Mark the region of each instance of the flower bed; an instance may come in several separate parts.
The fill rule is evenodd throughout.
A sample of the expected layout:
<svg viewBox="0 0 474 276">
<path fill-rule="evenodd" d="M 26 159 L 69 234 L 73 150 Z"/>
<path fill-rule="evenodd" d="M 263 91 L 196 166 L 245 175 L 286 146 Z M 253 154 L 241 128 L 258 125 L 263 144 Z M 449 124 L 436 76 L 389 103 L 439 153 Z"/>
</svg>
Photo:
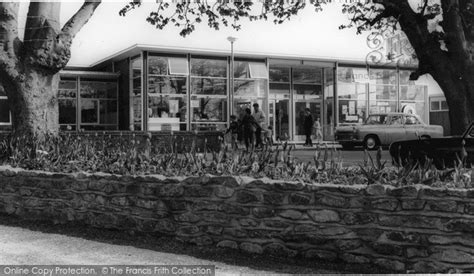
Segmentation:
<svg viewBox="0 0 474 276">
<path fill-rule="evenodd" d="M 386 184 L 399 187 L 416 184 L 422 184 L 438 187 L 470 188 L 474 186 L 473 170 L 465 167 L 463 163 L 453 169 L 437 170 L 428 159 L 422 164 L 413 161 L 402 167 L 391 167 L 381 162 L 381 154 L 379 150 L 373 157 L 367 152 L 357 166 L 343 168 L 341 154 L 334 149 L 318 147 L 314 150 L 314 156 L 312 162 L 301 162 L 295 158 L 291 146 L 285 144 L 279 147 L 250 152 L 230 150 L 217 136 L 212 136 L 208 141 L 206 137 L 188 136 L 168 136 L 164 137 L 148 133 L 139 135 L 97 134 L 91 135 L 73 135 L 65 134 L 58 137 L 47 137 L 41 141 L 28 137 L 13 137 L 0 143 L 0 163 L 22 168 L 55 172 L 100 172 L 124 175 L 140 175 L 159 174 L 169 176 L 193 176 L 206 174 L 221 175 L 243 175 L 259 178 L 265 177 L 278 180 L 296 180 L 311 183 L 329 183 L 347 185 L 355 183 Z"/>
</svg>

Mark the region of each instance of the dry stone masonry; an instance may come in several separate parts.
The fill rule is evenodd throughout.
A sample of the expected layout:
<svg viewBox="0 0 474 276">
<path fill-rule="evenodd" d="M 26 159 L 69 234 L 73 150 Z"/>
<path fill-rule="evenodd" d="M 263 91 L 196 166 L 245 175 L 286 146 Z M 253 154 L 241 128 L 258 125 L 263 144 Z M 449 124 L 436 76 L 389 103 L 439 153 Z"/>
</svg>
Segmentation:
<svg viewBox="0 0 474 276">
<path fill-rule="evenodd" d="M 101 174 L 64 174 L 27 171 L 3 167 L 0 171 L 0 212 L 32 219 L 40 219 L 63 223 L 74 221 L 97 227 L 139 231 L 172 236 L 180 240 L 203 246 L 213 246 L 229 248 L 255 254 L 270 254 L 293 258 L 321 259 L 330 261 L 338 259 L 348 263 L 373 264 L 397 272 L 459 272 L 474 271 L 474 190 L 438 189 L 420 185 L 397 188 L 379 185 L 365 185 L 343 186 L 279 182 L 236 177 L 219 177 L 205 176 L 182 179 L 157 176 L 132 177 Z"/>
</svg>

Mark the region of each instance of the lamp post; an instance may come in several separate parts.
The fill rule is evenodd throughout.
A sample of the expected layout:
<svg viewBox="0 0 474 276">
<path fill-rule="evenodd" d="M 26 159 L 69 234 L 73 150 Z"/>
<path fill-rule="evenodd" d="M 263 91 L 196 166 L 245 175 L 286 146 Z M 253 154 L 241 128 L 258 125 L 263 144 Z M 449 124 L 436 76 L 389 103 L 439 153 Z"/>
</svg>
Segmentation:
<svg viewBox="0 0 474 276">
<path fill-rule="evenodd" d="M 231 44 L 231 54 L 230 73 L 230 98 L 229 96 L 230 102 L 230 109 L 229 115 L 232 111 L 233 114 L 233 104 L 234 84 L 234 55 L 233 46 L 234 42 L 238 39 L 235 37 L 230 36 L 226 38 Z"/>
</svg>

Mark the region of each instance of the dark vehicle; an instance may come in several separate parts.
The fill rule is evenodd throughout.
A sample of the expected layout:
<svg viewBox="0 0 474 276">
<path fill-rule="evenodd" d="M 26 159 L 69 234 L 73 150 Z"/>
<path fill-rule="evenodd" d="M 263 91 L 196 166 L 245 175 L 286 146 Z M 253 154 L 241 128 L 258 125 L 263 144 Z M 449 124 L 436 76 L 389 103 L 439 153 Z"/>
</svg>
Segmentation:
<svg viewBox="0 0 474 276">
<path fill-rule="evenodd" d="M 459 163 L 458 160 L 464 158 L 465 165 L 473 167 L 474 163 L 474 121 L 468 128 L 462 136 L 452 136 L 440 138 L 425 138 L 421 137 L 417 140 L 394 141 L 390 146 L 389 151 L 393 159 L 395 164 L 404 165 L 410 160 L 417 160 L 423 163 L 426 158 L 432 159 L 434 164 L 438 169 L 442 169 L 444 167 L 452 167 Z"/>
</svg>

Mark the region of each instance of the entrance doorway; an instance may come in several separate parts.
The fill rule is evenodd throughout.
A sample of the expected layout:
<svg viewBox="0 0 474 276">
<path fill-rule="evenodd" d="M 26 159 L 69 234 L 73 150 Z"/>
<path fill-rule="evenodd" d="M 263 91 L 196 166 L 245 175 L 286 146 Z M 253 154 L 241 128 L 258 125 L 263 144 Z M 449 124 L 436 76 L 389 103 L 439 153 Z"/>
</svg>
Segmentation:
<svg viewBox="0 0 474 276">
<path fill-rule="evenodd" d="M 269 103 L 269 126 L 272 126 L 273 130 L 273 141 L 285 141 L 291 139 L 290 132 L 290 105 L 289 99 L 272 99 Z"/>
<path fill-rule="evenodd" d="M 305 108 L 309 108 L 314 120 L 318 118 L 320 119 L 320 122 L 322 122 L 321 118 L 322 118 L 322 100 L 313 100 L 309 101 L 294 101 L 294 116 L 293 120 L 294 130 L 294 141 L 305 141 L 306 138 L 304 128 Z"/>
</svg>

